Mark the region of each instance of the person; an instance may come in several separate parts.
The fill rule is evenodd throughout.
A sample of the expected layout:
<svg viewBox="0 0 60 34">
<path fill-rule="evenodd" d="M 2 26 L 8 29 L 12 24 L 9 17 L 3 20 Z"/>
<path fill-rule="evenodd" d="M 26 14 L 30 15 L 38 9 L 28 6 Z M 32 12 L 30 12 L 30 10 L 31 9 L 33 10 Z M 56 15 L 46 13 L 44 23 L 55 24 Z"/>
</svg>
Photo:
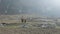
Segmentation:
<svg viewBox="0 0 60 34">
<path fill-rule="evenodd" d="M 21 21 L 23 24 L 24 20 L 23 16 L 22 15 Z"/>
<path fill-rule="evenodd" d="M 24 19 L 25 24 L 26 23 L 26 19 Z"/>
<path fill-rule="evenodd" d="M 25 28 L 26 22 L 26 18 L 22 16 L 21 19 L 21 21 L 23 25 L 22 27 Z"/>
<path fill-rule="evenodd" d="M 22 23 L 26 23 L 26 17 L 23 17 L 22 15 L 21 21 Z"/>
</svg>

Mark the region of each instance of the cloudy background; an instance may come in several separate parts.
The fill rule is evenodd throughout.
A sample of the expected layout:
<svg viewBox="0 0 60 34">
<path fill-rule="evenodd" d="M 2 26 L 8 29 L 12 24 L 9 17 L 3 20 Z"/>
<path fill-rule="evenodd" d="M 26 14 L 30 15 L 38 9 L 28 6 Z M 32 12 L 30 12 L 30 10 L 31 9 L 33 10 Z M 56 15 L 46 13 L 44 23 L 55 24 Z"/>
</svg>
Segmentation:
<svg viewBox="0 0 60 34">
<path fill-rule="evenodd" d="M 10 14 L 13 13 L 17 13 L 24 14 L 22 13 L 26 14 L 24 13 L 29 14 L 34 14 L 34 13 L 38 15 L 50 16 L 59 17 L 60 17 L 60 0 L 10 0 L 8 1 L 9 0 L 7 0 L 2 1 L 1 0 L 1 4 L 2 2 L 4 3 L 4 1 L 5 1 L 5 5 L 6 5 L 6 1 L 7 3 L 7 7 L 9 4 L 11 6 L 10 9 L 6 12 L 9 14 L 10 12 Z M 12 9 L 12 8 L 16 11 L 10 10 L 11 9 Z M 4 10 L 2 13 L 5 12 Z M 18 11 L 15 10 L 16 8 L 17 10 Z M 4 4 L 2 4 L 3 6 Z M 10 1 L 10 4 L 9 3 Z M 4 8 L 5 7 L 3 7 L 3 8 Z M 2 9 L 1 8 L 1 10 L 2 10 Z M 11 12 L 11 11 L 12 11 L 13 12 Z"/>
</svg>

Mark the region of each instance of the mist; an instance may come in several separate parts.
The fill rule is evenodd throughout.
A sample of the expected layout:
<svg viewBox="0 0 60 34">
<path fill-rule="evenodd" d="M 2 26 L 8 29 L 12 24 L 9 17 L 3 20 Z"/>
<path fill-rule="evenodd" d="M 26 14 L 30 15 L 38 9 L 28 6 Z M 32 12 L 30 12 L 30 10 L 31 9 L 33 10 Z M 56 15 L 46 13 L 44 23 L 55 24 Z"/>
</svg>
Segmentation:
<svg viewBox="0 0 60 34">
<path fill-rule="evenodd" d="M 58 5 L 58 0 L 20 0 L 20 5 L 21 3 L 24 7 L 25 6 L 29 8 L 28 10 L 27 8 L 28 12 L 33 13 L 37 13 L 35 14 L 41 15 L 52 16 L 52 15 L 55 16 L 60 16 L 59 13 L 60 15 L 59 11 L 60 13 L 60 2 Z"/>
<path fill-rule="evenodd" d="M 14 7 L 13 8 L 17 7 L 15 8 L 19 11 L 15 11 L 17 12 L 20 13 L 18 12 L 23 13 L 21 12 L 28 14 L 34 14 L 34 13 L 38 15 L 50 16 L 59 17 L 60 17 L 60 0 L 12 0 L 14 1 L 11 0 L 10 3 L 12 2 L 12 5 L 16 6 Z M 6 0 L 6 1 L 7 1 L 8 0 Z M 9 11 L 8 10 L 8 12 L 9 12 Z M 10 13 L 11 13 L 11 12 L 10 11 Z"/>
</svg>

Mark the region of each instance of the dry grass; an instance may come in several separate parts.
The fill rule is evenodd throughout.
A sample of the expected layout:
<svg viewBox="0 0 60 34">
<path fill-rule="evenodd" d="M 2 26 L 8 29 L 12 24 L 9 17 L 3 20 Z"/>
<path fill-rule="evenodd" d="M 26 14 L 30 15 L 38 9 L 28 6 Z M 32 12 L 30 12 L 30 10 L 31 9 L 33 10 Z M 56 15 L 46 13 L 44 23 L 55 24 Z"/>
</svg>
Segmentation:
<svg viewBox="0 0 60 34">
<path fill-rule="evenodd" d="M 25 16 L 26 18 L 29 17 L 27 18 L 31 17 L 35 17 L 31 15 L 3 15 L 1 16 L 0 17 L 0 23 L 4 23 L 2 22 L 7 23 L 20 23 L 20 20 L 22 16 Z"/>
<path fill-rule="evenodd" d="M 33 28 L 0 28 L 0 34 L 60 34 L 60 29 L 45 29 Z"/>
<path fill-rule="evenodd" d="M 12 27 L 2 27 L 0 28 L 0 34 L 60 34 L 60 29 L 40 29 L 40 28 L 19 28 L 15 26 L 12 26 Z M 0 20 L 0 23 L 5 22 L 5 23 L 20 23 L 20 21 L 19 20 Z M 18 18 L 18 16 L 19 16 L 19 19 L 22 15 L 3 15 L 3 16 L 0 16 L 0 18 L 5 17 L 5 18 L 12 18 L 13 19 L 13 18 Z M 26 22 L 30 24 L 36 24 L 37 22 Z M 29 15 L 29 16 L 28 15 L 25 15 L 29 17 L 34 17 L 32 15 Z M 39 21 L 38 23 L 40 23 Z M 34 16 L 35 17 L 35 16 Z"/>
<path fill-rule="evenodd" d="M 25 18 L 30 18 L 28 17 L 32 18 L 36 18 L 39 17 L 44 18 L 48 18 L 44 16 L 40 16 L 33 14 L 28 14 L 30 15 L 24 14 L 20 15 L 1 15 L 0 18 L 0 23 L 4 22 L 5 23 L 20 23 L 20 20 L 23 15 Z M 41 21 L 39 20 L 34 20 L 37 21 Z"/>
</svg>

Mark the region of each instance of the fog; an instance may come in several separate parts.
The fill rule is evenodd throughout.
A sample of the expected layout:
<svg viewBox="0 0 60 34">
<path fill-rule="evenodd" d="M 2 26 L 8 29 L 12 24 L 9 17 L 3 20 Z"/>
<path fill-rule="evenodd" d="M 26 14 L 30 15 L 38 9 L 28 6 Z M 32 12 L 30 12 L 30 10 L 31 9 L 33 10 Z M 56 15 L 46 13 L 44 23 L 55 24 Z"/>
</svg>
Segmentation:
<svg viewBox="0 0 60 34">
<path fill-rule="evenodd" d="M 38 15 L 50 16 L 59 17 L 60 17 L 60 0 L 14 0 L 13 3 L 14 5 L 18 7 L 19 11 L 19 13 L 20 11 L 21 13 L 23 8 L 23 12 L 29 13 L 30 14 L 31 13 L 35 14 L 34 13 Z"/>
<path fill-rule="evenodd" d="M 35 13 L 39 15 L 40 14 L 40 15 L 46 15 L 46 16 L 60 16 L 60 0 L 20 0 L 20 2 L 23 5 L 30 8 L 29 9 L 31 9 L 31 10 L 28 10 L 28 11 Z M 32 10 L 34 10 L 32 11 Z M 33 8 L 33 9 L 32 9 Z"/>
</svg>

